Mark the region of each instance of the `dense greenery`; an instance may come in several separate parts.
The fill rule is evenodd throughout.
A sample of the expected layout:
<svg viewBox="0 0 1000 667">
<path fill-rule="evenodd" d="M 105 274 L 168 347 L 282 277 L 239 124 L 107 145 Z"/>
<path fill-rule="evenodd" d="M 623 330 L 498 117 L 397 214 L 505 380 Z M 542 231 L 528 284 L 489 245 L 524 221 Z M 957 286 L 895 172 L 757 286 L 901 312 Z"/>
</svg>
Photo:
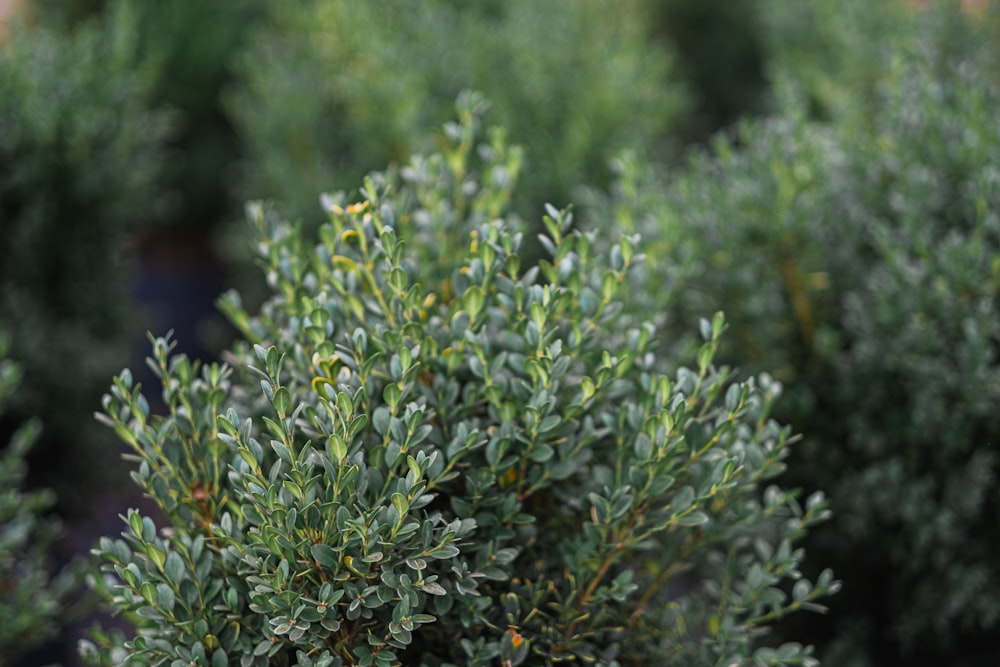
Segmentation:
<svg viewBox="0 0 1000 667">
<path fill-rule="evenodd" d="M 568 203 L 574 186 L 607 178 L 606 161 L 612 151 L 631 144 L 663 141 L 686 104 L 686 95 L 671 73 L 672 61 L 664 44 L 648 39 L 645 2 L 578 2 L 571 0 L 460 3 L 448 0 L 412 3 L 329 1 L 281 7 L 252 43 L 239 65 L 243 85 L 234 90 L 227 103 L 248 149 L 244 194 L 272 197 L 288 216 L 319 224 L 314 193 L 354 187 L 367 172 L 392 162 L 405 163 L 413 151 L 431 151 L 440 140 L 436 130 L 450 117 L 453 101 L 463 88 L 483 90 L 491 103 L 491 117 L 526 148 L 526 175 L 513 208 L 523 215 L 532 214 L 548 201 Z"/>
<path fill-rule="evenodd" d="M 844 67 L 824 67 L 817 82 L 806 58 L 779 75 L 779 116 L 745 123 L 665 178 L 627 156 L 620 163 L 622 178 L 594 224 L 605 225 L 610 215 L 626 230 L 639 230 L 652 239 L 646 292 L 633 303 L 644 312 L 659 312 L 667 339 L 679 350 L 694 345 L 683 324 L 694 313 L 722 307 L 733 325 L 722 357 L 748 371 L 771 369 L 789 388 L 778 412 L 808 435 L 791 468 L 799 484 L 830 490 L 839 517 L 816 536 L 815 547 L 836 559 L 837 569 L 851 585 L 835 604 L 834 640 L 825 652 L 831 664 L 887 664 L 904 658 L 908 664 L 992 664 L 1000 611 L 995 481 L 999 463 L 991 445 L 1000 434 L 997 344 L 1000 333 L 1000 180 L 1000 124 L 995 21 L 986 15 L 973 19 L 941 6 L 918 12 L 904 6 L 835 3 L 844 36 L 862 34 L 875 22 L 894 25 L 879 44 L 888 57 L 864 65 L 844 42 L 825 53 Z M 833 12 L 833 4 L 813 3 L 810 10 Z M 867 78 L 862 88 L 853 87 L 862 68 Z"/>
<path fill-rule="evenodd" d="M 26 471 L 25 456 L 37 437 L 41 426 L 36 420 L 24 424 L 6 444 L 0 458 L 0 666 L 12 665 L 24 652 L 55 635 L 63 601 L 69 592 L 71 579 L 68 573 L 52 578 L 49 550 L 58 529 L 57 524 L 43 515 L 54 501 L 51 491 L 26 491 L 24 484 Z M 0 336 L 0 415 L 21 382 L 21 368 L 7 357 L 8 338 Z"/>
<path fill-rule="evenodd" d="M 96 477 L 117 475 L 114 437 L 90 418 L 105 379 L 136 352 L 143 329 L 186 325 L 132 305 L 126 289 L 141 292 L 140 272 L 178 266 L 181 281 L 216 256 L 205 242 L 249 267 L 249 234 L 233 223 L 243 198 L 269 197 L 259 244 L 308 264 L 321 222 L 365 230 L 364 213 L 345 204 L 369 199 L 394 211 L 394 229 L 407 246 L 402 271 L 438 301 L 420 309 L 444 317 L 467 307 L 466 285 L 453 269 L 484 249 L 494 218 L 525 235 L 518 246 L 521 279 L 542 255 L 558 268 L 554 277 L 539 268 L 535 281 L 576 290 L 582 300 L 558 314 L 564 324 L 591 308 L 586 265 L 561 264 L 558 255 L 589 243 L 592 268 L 630 245 L 650 258 L 630 261 L 618 318 L 590 342 L 614 353 L 647 318 L 654 323 L 643 373 L 669 372 L 673 389 L 684 385 L 672 365 L 697 357 L 706 340 L 695 324 L 720 309 L 727 324 L 713 357 L 746 379 L 767 372 L 785 387 L 773 414 L 805 437 L 787 460 L 789 484 L 832 492 L 836 517 L 803 542 L 846 580 L 829 616 L 794 615 L 779 622 L 776 635 L 818 644 L 816 654 L 831 665 L 992 665 L 1000 634 L 1000 542 L 995 531 L 998 364 L 997 80 L 1000 31 L 996 3 L 841 0 L 677 0 L 348 2 L 325 0 L 281 4 L 247 0 L 216 6 L 189 0 L 34 0 L 0 45 L 0 318 L 25 377 L 0 420 L 6 474 L 22 475 L 25 446 L 11 435 L 37 415 L 44 419 L 24 487 L 55 486 L 59 511 L 75 524 L 100 490 Z M 225 307 L 251 340 L 286 351 L 286 367 L 305 373 L 286 334 L 312 312 L 277 298 L 254 319 L 260 286 Z M 486 90 L 491 120 L 525 150 L 500 152 L 501 135 L 476 148 L 462 124 L 446 124 L 459 89 Z M 248 398 L 244 365 L 268 366 L 243 348 L 229 359 L 224 405 L 251 419 L 256 438 L 271 403 Z M 587 346 L 560 351 L 571 362 L 551 408 L 563 416 L 578 377 L 596 377 L 601 362 Z M 350 320 L 378 291 L 345 264 L 338 267 L 348 297 L 329 312 Z M 224 473 L 239 446 L 216 444 L 225 504 L 238 529 L 246 488 Z M 669 590 L 678 601 L 719 573 L 694 550 L 687 570 Z M 508 322 L 483 314 L 491 336 L 487 362 L 526 327 L 514 309 Z M 157 342 L 156 354 L 205 353 L 205 327 Z M 319 192 L 353 188 L 386 163 L 398 165 L 364 189 L 330 199 L 344 214 L 316 206 Z M 327 394 L 283 373 L 278 380 L 299 404 L 316 407 Z M 371 348 L 336 351 L 359 369 L 386 336 L 369 334 Z M 469 356 L 441 379 L 479 387 Z M 218 498 L 194 485 L 168 491 L 167 503 Z M 415 629 L 407 658 L 435 641 L 435 623 Z M 575 219 L 553 208 L 554 233 L 539 218 L 545 201 L 561 206 L 576 199 Z M 524 500 L 526 514 L 563 493 L 563 481 Z M 453 408 L 483 428 L 492 408 L 469 409 L 460 393 Z M 412 510 L 421 522 L 448 497 L 459 495 L 451 479 L 431 506 Z M 288 267 L 269 255 L 262 260 L 278 287 Z M 366 325 L 387 328 L 385 313 L 365 310 Z M 569 502 L 556 519 L 571 526 L 580 507 Z M 581 507 L 601 509 L 585 494 L 605 492 L 579 484 Z M 384 437 L 372 424 L 353 435 L 366 442 Z M 422 343 L 415 362 L 426 368 L 437 358 Z M 579 286 L 565 284 L 564 267 L 580 268 Z M 520 558 L 504 565 L 507 573 L 526 580 Z M 479 470 L 485 450 L 475 449 L 464 461 Z M 406 399 L 434 390 L 418 378 Z M 301 231 L 285 231 L 278 218 L 304 221 Z M 427 567 L 477 558 L 460 544 L 462 554 Z M 329 237 L 319 244 L 358 261 Z M 206 531 L 205 553 L 225 551 Z M 505 584 L 489 579 L 476 589 L 499 592 Z M 687 155 L 676 149 L 690 140 L 705 144 Z M 392 293 L 372 258 L 375 284 Z M 392 374 L 391 353 L 372 368 Z M 389 474 L 384 461 L 365 461 L 367 469 Z M 425 335 L 453 342 L 427 321 Z M 175 380 L 185 363 L 164 361 Z M 594 396 L 594 415 L 613 410 Z M 172 396 L 182 424 L 183 392 Z M 446 155 L 411 161 L 412 152 Z M 742 118 L 712 140 L 713 130 Z M 510 479 L 489 491 L 510 492 Z M 154 391 L 151 412 L 164 410 Z"/>
<path fill-rule="evenodd" d="M 136 59 L 135 17 L 124 5 L 113 13 L 82 25 L 71 34 L 24 25 L 16 26 L 0 49 L 0 217 L 3 236 L 3 258 L 0 262 L 0 322 L 11 335 L 12 351 L 29 379 L 12 399 L 10 420 L 16 423 L 32 415 L 43 415 L 47 426 L 38 448 L 47 455 L 59 449 L 60 466 L 45 480 L 55 485 L 68 508 L 80 505 L 81 479 L 93 483 L 95 474 L 117 458 L 92 427 L 91 415 L 102 378 L 126 361 L 129 347 L 124 331 L 127 308 L 124 265 L 125 236 L 156 216 L 167 203 L 156 188 L 164 160 L 163 146 L 169 132 L 170 117 L 149 107 L 149 79 Z"/>
<path fill-rule="evenodd" d="M 465 96 L 449 149 L 367 182 L 357 203 L 326 197 L 329 220 L 315 241 L 251 206 L 272 295 L 255 317 L 244 311 L 234 293 L 222 305 L 243 334 L 229 365 L 200 366 L 171 352 L 171 340 L 156 337 L 151 362 L 160 378 L 167 415 L 155 415 L 128 370 L 116 378 L 101 418 L 135 451 L 135 480 L 163 510 L 163 523 L 130 511 L 123 540 L 103 539 L 96 551 L 119 582 L 109 593 L 112 604 L 135 618 L 140 634 L 126 642 L 84 646 L 84 653 L 104 664 L 177 662 L 189 664 L 320 665 L 716 664 L 816 664 L 802 645 L 761 646 L 758 637 L 769 621 L 797 609 L 809 609 L 838 586 L 825 570 L 813 585 L 799 573 L 803 552 L 795 546 L 809 525 L 827 516 L 821 493 L 803 503 L 771 481 L 783 470 L 791 433 L 767 416 L 780 387 L 766 375 L 742 382 L 712 361 L 725 326 L 721 313 L 701 324 L 702 342 L 694 368 L 679 368 L 652 353 L 656 329 L 623 316 L 620 298 L 628 288 L 638 239 L 622 236 L 606 253 L 596 253 L 597 235 L 572 231 L 572 215 L 549 207 L 544 243 L 551 257 L 534 268 L 521 267 L 517 222 L 504 217 L 520 158 L 495 131 L 488 146 L 476 144 L 476 96 Z"/>
<path fill-rule="evenodd" d="M 129 13 L 132 38 L 131 68 L 142 70 L 147 103 L 154 107 L 171 109 L 174 128 L 167 143 L 170 159 L 158 173 L 158 193 L 169 196 L 172 207 L 146 219 L 144 234 L 154 233 L 159 243 L 176 243 L 178 238 L 201 236 L 240 214 L 242 204 L 235 201 L 234 183 L 242 146 L 220 101 L 221 92 L 234 82 L 231 60 L 267 13 L 264 0 L 231 0 L 225 3 L 204 3 L 197 0 L 176 0 L 164 3 L 139 0 L 34 0 L 28 9 L 32 22 L 71 36 L 79 24 L 121 11 Z M 107 69 L 104 74 L 117 78 L 117 70 Z M 99 88 L 94 97 L 100 99 Z"/>
</svg>

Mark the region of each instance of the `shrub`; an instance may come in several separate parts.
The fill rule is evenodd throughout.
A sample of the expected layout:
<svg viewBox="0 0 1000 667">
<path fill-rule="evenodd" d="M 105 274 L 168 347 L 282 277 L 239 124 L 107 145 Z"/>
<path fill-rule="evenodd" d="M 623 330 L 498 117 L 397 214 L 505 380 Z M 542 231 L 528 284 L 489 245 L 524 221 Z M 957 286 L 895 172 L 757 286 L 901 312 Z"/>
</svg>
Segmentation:
<svg viewBox="0 0 1000 667">
<path fill-rule="evenodd" d="M 231 59 L 265 12 L 262 0 L 245 0 L 209 5 L 191 0 L 179 0 L 167 3 L 151 3 L 140 0 L 36 0 L 31 3 L 33 21 L 67 33 L 81 22 L 94 19 L 115 11 L 127 11 L 131 16 L 130 28 L 134 36 L 133 62 L 140 63 L 146 77 L 148 102 L 153 108 L 170 108 L 175 124 L 168 143 L 171 158 L 158 175 L 159 192 L 170 193 L 173 206 L 156 220 L 157 225 L 150 232 L 161 232 L 151 243 L 176 243 L 179 237 L 201 235 L 238 215 L 239 206 L 232 199 L 232 182 L 240 151 L 238 139 L 220 103 L 221 91 L 232 83 Z"/>
<path fill-rule="evenodd" d="M 699 343 L 682 325 L 708 306 L 728 309 L 731 330 L 723 346 L 724 357 L 758 373 L 768 368 L 780 381 L 800 385 L 781 401 L 787 412 L 790 404 L 810 405 L 815 398 L 803 376 L 809 374 L 812 344 L 829 345 L 823 310 L 829 307 L 830 255 L 849 254 L 854 249 L 840 239 L 841 229 L 832 224 L 816 224 L 816 212 L 828 204 L 830 192 L 844 186 L 829 166 L 844 160 L 843 148 L 828 127 L 808 122 L 799 107 L 790 104 L 785 116 L 743 121 L 729 134 L 716 135 L 708 152 L 693 152 L 684 166 L 664 177 L 657 168 L 628 152 L 615 161 L 620 177 L 608 198 L 593 197 L 589 226 L 606 225 L 609 218 L 629 233 L 641 232 L 650 239 L 646 248 L 651 260 L 640 268 L 642 289 L 630 294 L 631 310 L 652 314 L 665 334 L 661 338 L 671 355 L 686 355 L 694 353 Z"/>
<path fill-rule="evenodd" d="M 72 469 L 73 481 L 50 476 L 67 508 L 81 505 L 80 474 L 101 471 L 98 433 L 86 426 L 99 380 L 123 363 L 122 329 L 125 303 L 122 254 L 126 234 L 154 215 L 164 203 L 155 187 L 163 157 L 162 146 L 169 129 L 169 117 L 148 108 L 149 80 L 135 62 L 134 17 L 126 11 L 119 11 L 67 33 L 18 24 L 0 49 L 0 204 L 4 249 L 0 270 L 0 320 L 12 337 L 12 352 L 31 379 L 12 397 L 11 420 L 17 422 L 31 415 L 45 415 L 46 429 L 38 448 L 50 454 L 59 445 L 59 465 Z"/>
<path fill-rule="evenodd" d="M 26 491 L 23 487 L 26 471 L 24 458 L 39 432 L 38 421 L 25 422 L 0 453 L 0 594 L 0 666 L 13 664 L 23 653 L 54 635 L 63 601 L 70 588 L 71 577 L 66 573 L 53 579 L 48 551 L 58 530 L 57 524 L 43 515 L 55 501 L 49 491 Z M 21 369 L 5 356 L 9 340 L 0 337 L 0 413 L 20 383 Z"/>
<path fill-rule="evenodd" d="M 229 364 L 201 366 L 171 353 L 171 339 L 154 337 L 151 364 L 160 378 L 167 414 L 155 415 L 128 370 L 116 377 L 101 417 L 135 452 L 134 479 L 163 510 L 162 524 L 130 510 L 123 539 L 103 538 L 96 551 L 117 583 L 108 594 L 114 607 L 135 619 L 139 632 L 128 642 L 83 645 L 83 653 L 104 664 L 167 664 L 319 665 L 716 664 L 815 664 L 809 649 L 795 643 L 767 647 L 759 640 L 769 621 L 791 610 L 817 608 L 816 600 L 837 588 L 826 570 L 813 585 L 798 573 L 804 554 L 795 544 L 827 511 L 820 493 L 800 505 L 794 493 L 773 484 L 793 438 L 767 415 L 780 387 L 767 376 L 740 382 L 712 361 L 725 325 L 722 314 L 700 324 L 704 340 L 694 368 L 675 369 L 651 352 L 654 328 L 625 318 L 620 301 L 637 255 L 634 237 L 622 237 L 606 255 L 596 253 L 597 237 L 571 230 L 572 214 L 549 207 L 545 223 L 550 260 L 522 270 L 516 223 L 503 217 L 519 157 L 498 134 L 476 149 L 474 98 L 465 99 L 448 150 L 366 182 L 361 202 L 325 197 L 329 219 L 314 242 L 256 205 L 250 207 L 272 296 L 253 317 L 232 293 L 221 303 L 244 336 Z"/>
<path fill-rule="evenodd" d="M 690 313 L 725 308 L 733 327 L 721 359 L 750 371 L 770 369 L 791 388 L 777 413 L 809 434 L 792 466 L 790 477 L 807 488 L 830 488 L 838 519 L 814 535 L 813 546 L 834 558 L 838 572 L 854 584 L 835 602 L 835 641 L 819 651 L 835 664 L 992 664 L 1000 610 L 993 484 L 999 467 L 990 445 L 1000 434 L 997 414 L 998 275 L 1000 238 L 997 162 L 1000 157 L 996 48 L 987 36 L 997 25 L 984 16 L 972 21 L 940 7 L 909 14 L 887 41 L 897 45 L 871 93 L 829 115 L 831 123 L 810 122 L 809 103 L 790 91 L 803 90 L 794 79 L 783 91 L 782 116 L 743 125 L 735 137 L 718 139 L 710 155 L 699 155 L 659 186 L 651 168 L 623 160 L 624 179 L 602 208 L 624 225 L 659 240 L 647 246 L 650 288 L 633 307 L 660 312 L 665 339 L 682 349 L 695 344 L 681 324 Z M 641 216 L 636 201 L 659 211 Z"/>
<path fill-rule="evenodd" d="M 914 20 L 913 4 L 907 0 L 890 0 L 878 3 L 866 3 L 861 0 L 829 1 L 787 4 L 777 0 L 765 0 L 757 4 L 757 17 L 766 64 L 765 69 L 772 80 L 790 79 L 798 89 L 812 117 L 827 120 L 846 111 L 874 111 L 872 105 L 879 82 L 886 74 L 894 53 L 912 39 L 911 30 L 919 30 Z"/>
<path fill-rule="evenodd" d="M 358 4 L 336 0 L 280 9 L 239 61 L 241 84 L 233 90 L 227 106 L 248 148 L 243 193 L 274 198 L 288 215 L 317 225 L 321 220 L 313 203 L 316 192 L 353 188 L 367 172 L 392 162 L 404 164 L 412 153 L 432 151 L 438 139 L 431 130 L 448 121 L 456 94 L 467 87 L 483 90 L 491 101 L 493 121 L 508 129 L 512 138 L 527 147 L 526 175 L 513 209 L 523 215 L 540 209 L 544 201 L 568 202 L 577 183 L 607 181 L 606 158 L 625 145 L 656 143 L 675 125 L 687 97 L 672 75 L 672 60 L 662 45 L 651 43 L 646 33 L 647 8 L 644 3 L 576 2 L 571 0 L 462 3 L 446 0 L 417 3 L 370 2 Z"/>
</svg>

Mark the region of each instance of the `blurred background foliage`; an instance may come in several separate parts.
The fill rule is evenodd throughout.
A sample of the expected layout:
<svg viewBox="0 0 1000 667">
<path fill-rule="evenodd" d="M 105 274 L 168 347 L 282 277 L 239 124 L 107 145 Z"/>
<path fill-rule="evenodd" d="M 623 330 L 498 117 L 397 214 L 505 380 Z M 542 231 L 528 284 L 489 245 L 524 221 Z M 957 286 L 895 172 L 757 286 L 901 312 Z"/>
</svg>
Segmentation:
<svg viewBox="0 0 1000 667">
<path fill-rule="evenodd" d="M 167 157 L 166 144 L 173 130 L 173 114 L 152 105 L 151 61 L 142 59 L 136 16 L 127 5 L 116 5 L 113 12 L 80 23 L 71 31 L 15 24 L 3 46 L 0 70 L 0 220 L 4 257 L 0 265 L 0 320 L 12 339 L 11 355 L 22 365 L 26 380 L 12 397 L 4 429 L 8 432 L 29 416 L 44 416 L 47 427 L 34 453 L 36 459 L 57 462 L 52 466 L 34 466 L 32 471 L 54 485 L 65 509 L 85 506 L 84 497 L 117 458 L 89 415 L 108 371 L 128 361 L 128 296 L 124 277 L 124 240 L 166 212 L 171 204 L 160 186 Z"/>
<path fill-rule="evenodd" d="M 11 665 L 30 647 L 57 634 L 60 622 L 65 617 L 61 612 L 73 586 L 73 572 L 69 569 L 54 571 L 50 548 L 59 531 L 57 521 L 42 515 L 54 502 L 52 491 L 45 489 L 28 490 L 23 487 L 27 471 L 24 457 L 36 441 L 40 428 L 39 420 L 31 420 L 22 424 L 4 444 L 0 457 L 0 667 Z M 0 332 L 0 415 L 6 408 L 10 396 L 16 392 L 21 382 L 21 368 L 7 357 L 9 340 L 5 333 Z"/>
<path fill-rule="evenodd" d="M 370 171 L 391 163 L 404 163 L 412 153 L 435 149 L 438 129 L 452 117 L 455 97 L 466 88 L 481 90 L 490 102 L 489 121 L 506 129 L 512 140 L 526 148 L 522 195 L 512 206 L 521 216 L 533 216 L 548 201 L 562 206 L 571 200 L 575 184 L 607 182 L 607 159 L 614 150 L 637 143 L 668 147 L 687 107 L 686 85 L 674 73 L 674 59 L 666 43 L 648 38 L 648 6 L 633 0 L 624 3 L 516 0 L 469 3 L 453 0 L 430 0 L 418 3 L 329 1 L 299 3 L 294 9 L 277 9 L 236 62 L 241 85 L 232 88 L 224 100 L 247 150 L 239 191 L 248 197 L 273 192 L 288 215 L 315 224 L 322 220 L 315 193 L 348 188 Z"/>
<path fill-rule="evenodd" d="M 433 148 L 462 88 L 482 89 L 492 104 L 486 118 L 526 150 L 515 211 L 526 220 L 539 219 L 543 203 L 577 203 L 585 223 L 642 231 L 648 256 L 646 293 L 635 294 L 633 308 L 659 321 L 662 344 L 681 352 L 696 319 L 722 307 L 733 326 L 727 356 L 747 373 L 769 370 L 787 385 L 780 416 L 807 435 L 789 472 L 797 483 L 831 493 L 837 518 L 809 546 L 836 559 L 845 586 L 830 615 L 807 628 L 829 665 L 993 665 L 1000 609 L 995 439 L 998 435 L 998 175 L 997 61 L 1000 29 L 995 3 L 979 0 L 807 0 L 672 0 L 352 2 L 333 0 L 148 3 L 137 0 L 28 0 L 17 4 L 0 46 L 0 320 L 25 377 L 0 425 L 4 437 L 36 415 L 46 423 L 31 460 L 31 482 L 55 488 L 69 529 L 82 529 L 108 483 L 118 452 L 90 417 L 108 377 L 139 354 L 146 328 L 162 334 L 170 326 L 197 357 L 217 353 L 227 340 L 210 306 L 226 284 L 242 278 L 250 254 L 241 211 L 245 198 L 270 198 L 282 216 L 319 221 L 318 194 L 358 184 L 364 174 Z"/>
<path fill-rule="evenodd" d="M 778 412 L 806 436 L 790 465 L 790 476 L 806 488 L 824 488 L 834 500 L 836 518 L 812 536 L 812 551 L 833 557 L 845 590 L 814 630 L 829 665 L 994 665 L 1000 609 L 996 481 L 1000 466 L 993 444 L 1000 435 L 1000 181 L 1000 123 L 995 9 L 973 14 L 956 3 L 937 3 L 918 11 L 908 4 L 813 1 L 788 12 L 767 11 L 773 96 L 767 116 L 743 120 L 674 168 L 657 167 L 631 154 L 620 157 L 618 184 L 593 198 L 592 225 L 615 224 L 641 232 L 647 241 L 647 292 L 635 296 L 635 309 L 658 315 L 663 343 L 678 350 L 695 346 L 683 324 L 715 307 L 725 310 L 732 327 L 727 359 L 747 372 L 770 371 L 787 386 Z"/>
</svg>

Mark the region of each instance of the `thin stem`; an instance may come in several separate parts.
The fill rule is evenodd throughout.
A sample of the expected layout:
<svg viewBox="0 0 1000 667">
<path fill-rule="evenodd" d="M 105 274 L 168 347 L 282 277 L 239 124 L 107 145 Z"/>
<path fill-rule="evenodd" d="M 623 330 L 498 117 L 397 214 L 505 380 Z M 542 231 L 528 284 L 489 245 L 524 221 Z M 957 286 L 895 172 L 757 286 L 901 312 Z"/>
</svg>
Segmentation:
<svg viewBox="0 0 1000 667">
<path fill-rule="evenodd" d="M 572 620 L 564 633 L 561 641 L 564 642 L 568 640 L 578 621 L 580 613 L 593 596 L 597 588 L 618 556 L 625 548 L 624 541 L 620 540 L 605 557 L 594 577 L 584 592 L 576 606 L 577 619 Z"/>
<path fill-rule="evenodd" d="M 674 576 L 685 570 L 690 568 L 689 564 L 682 562 L 675 562 L 658 574 L 653 583 L 636 603 L 635 609 L 630 616 L 629 621 L 629 626 L 632 627 L 638 621 L 652 597 L 662 590 L 663 586 Z"/>
</svg>

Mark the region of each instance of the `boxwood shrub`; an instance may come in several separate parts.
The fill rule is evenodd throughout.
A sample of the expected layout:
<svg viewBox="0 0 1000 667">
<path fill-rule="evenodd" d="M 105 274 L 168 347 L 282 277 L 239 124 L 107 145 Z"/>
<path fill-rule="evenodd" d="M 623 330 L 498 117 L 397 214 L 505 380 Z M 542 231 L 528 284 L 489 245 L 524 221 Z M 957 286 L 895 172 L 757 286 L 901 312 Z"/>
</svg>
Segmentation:
<svg viewBox="0 0 1000 667">
<path fill-rule="evenodd" d="M 323 220 L 314 207 L 315 192 L 354 188 L 367 172 L 393 162 L 404 164 L 412 153 L 433 151 L 442 139 L 436 130 L 451 118 L 453 101 L 462 89 L 484 90 L 490 101 L 493 122 L 508 129 L 512 139 L 526 147 L 526 175 L 516 194 L 514 210 L 527 218 L 549 200 L 565 206 L 579 182 L 607 182 L 606 160 L 614 150 L 635 143 L 654 144 L 673 128 L 687 104 L 686 92 L 673 73 L 673 60 L 665 43 L 651 41 L 648 34 L 646 2 L 576 2 L 572 0 L 459 3 L 449 0 L 409 3 L 379 1 L 362 3 L 335 0 L 280 7 L 237 63 L 242 83 L 231 91 L 227 105 L 247 148 L 243 191 L 248 197 L 272 197 L 290 219 L 302 218 L 314 226 Z"/>
<path fill-rule="evenodd" d="M 519 156 L 496 131 L 482 144 L 476 137 L 477 97 L 465 96 L 447 150 L 367 180 L 358 198 L 323 197 L 329 221 L 312 237 L 256 204 L 249 207 L 271 296 L 253 316 L 232 292 L 220 304 L 243 334 L 226 363 L 201 365 L 173 352 L 171 337 L 154 337 L 151 361 L 166 411 L 158 415 L 129 370 L 116 377 L 100 417 L 130 447 L 134 480 L 160 507 L 159 519 L 129 510 L 122 539 L 103 538 L 95 551 L 105 566 L 108 601 L 138 626 L 132 638 L 107 635 L 81 645 L 83 655 L 100 664 L 243 665 L 690 665 L 815 665 L 811 650 L 797 642 L 768 643 L 769 623 L 793 610 L 812 609 L 838 586 L 827 569 L 812 580 L 802 577 L 802 536 L 829 513 L 821 493 L 805 497 L 776 483 L 794 437 L 768 415 L 781 386 L 767 375 L 741 380 L 713 360 L 727 324 L 721 312 L 697 325 L 702 341 L 690 367 L 655 354 L 657 328 L 626 315 L 621 304 L 640 254 L 636 237 L 622 236 L 600 253 L 598 234 L 574 231 L 571 212 L 548 207 L 542 244 L 551 256 L 533 267 L 517 254 L 524 238 L 508 211 Z"/>
<path fill-rule="evenodd" d="M 867 95 L 841 96 L 817 119 L 811 82 L 787 73 L 778 89 L 780 114 L 744 124 L 667 176 L 627 155 L 618 163 L 622 176 L 613 193 L 596 207 L 593 225 L 607 225 L 609 219 L 649 237 L 646 290 L 633 299 L 633 309 L 655 314 L 672 350 L 697 345 L 682 323 L 693 313 L 724 308 L 732 325 L 721 358 L 750 372 L 767 368 L 790 387 L 777 412 L 808 435 L 793 461 L 791 477 L 806 488 L 829 488 L 838 515 L 834 522 L 814 534 L 815 547 L 831 557 L 849 585 L 834 604 L 833 635 L 820 652 L 834 664 L 992 665 L 1000 618 L 995 441 L 1000 434 L 998 364 L 1000 245 L 1000 132 L 995 20 L 988 14 L 970 18 L 948 7 L 900 10 L 887 61 L 877 63 Z"/>
</svg>

